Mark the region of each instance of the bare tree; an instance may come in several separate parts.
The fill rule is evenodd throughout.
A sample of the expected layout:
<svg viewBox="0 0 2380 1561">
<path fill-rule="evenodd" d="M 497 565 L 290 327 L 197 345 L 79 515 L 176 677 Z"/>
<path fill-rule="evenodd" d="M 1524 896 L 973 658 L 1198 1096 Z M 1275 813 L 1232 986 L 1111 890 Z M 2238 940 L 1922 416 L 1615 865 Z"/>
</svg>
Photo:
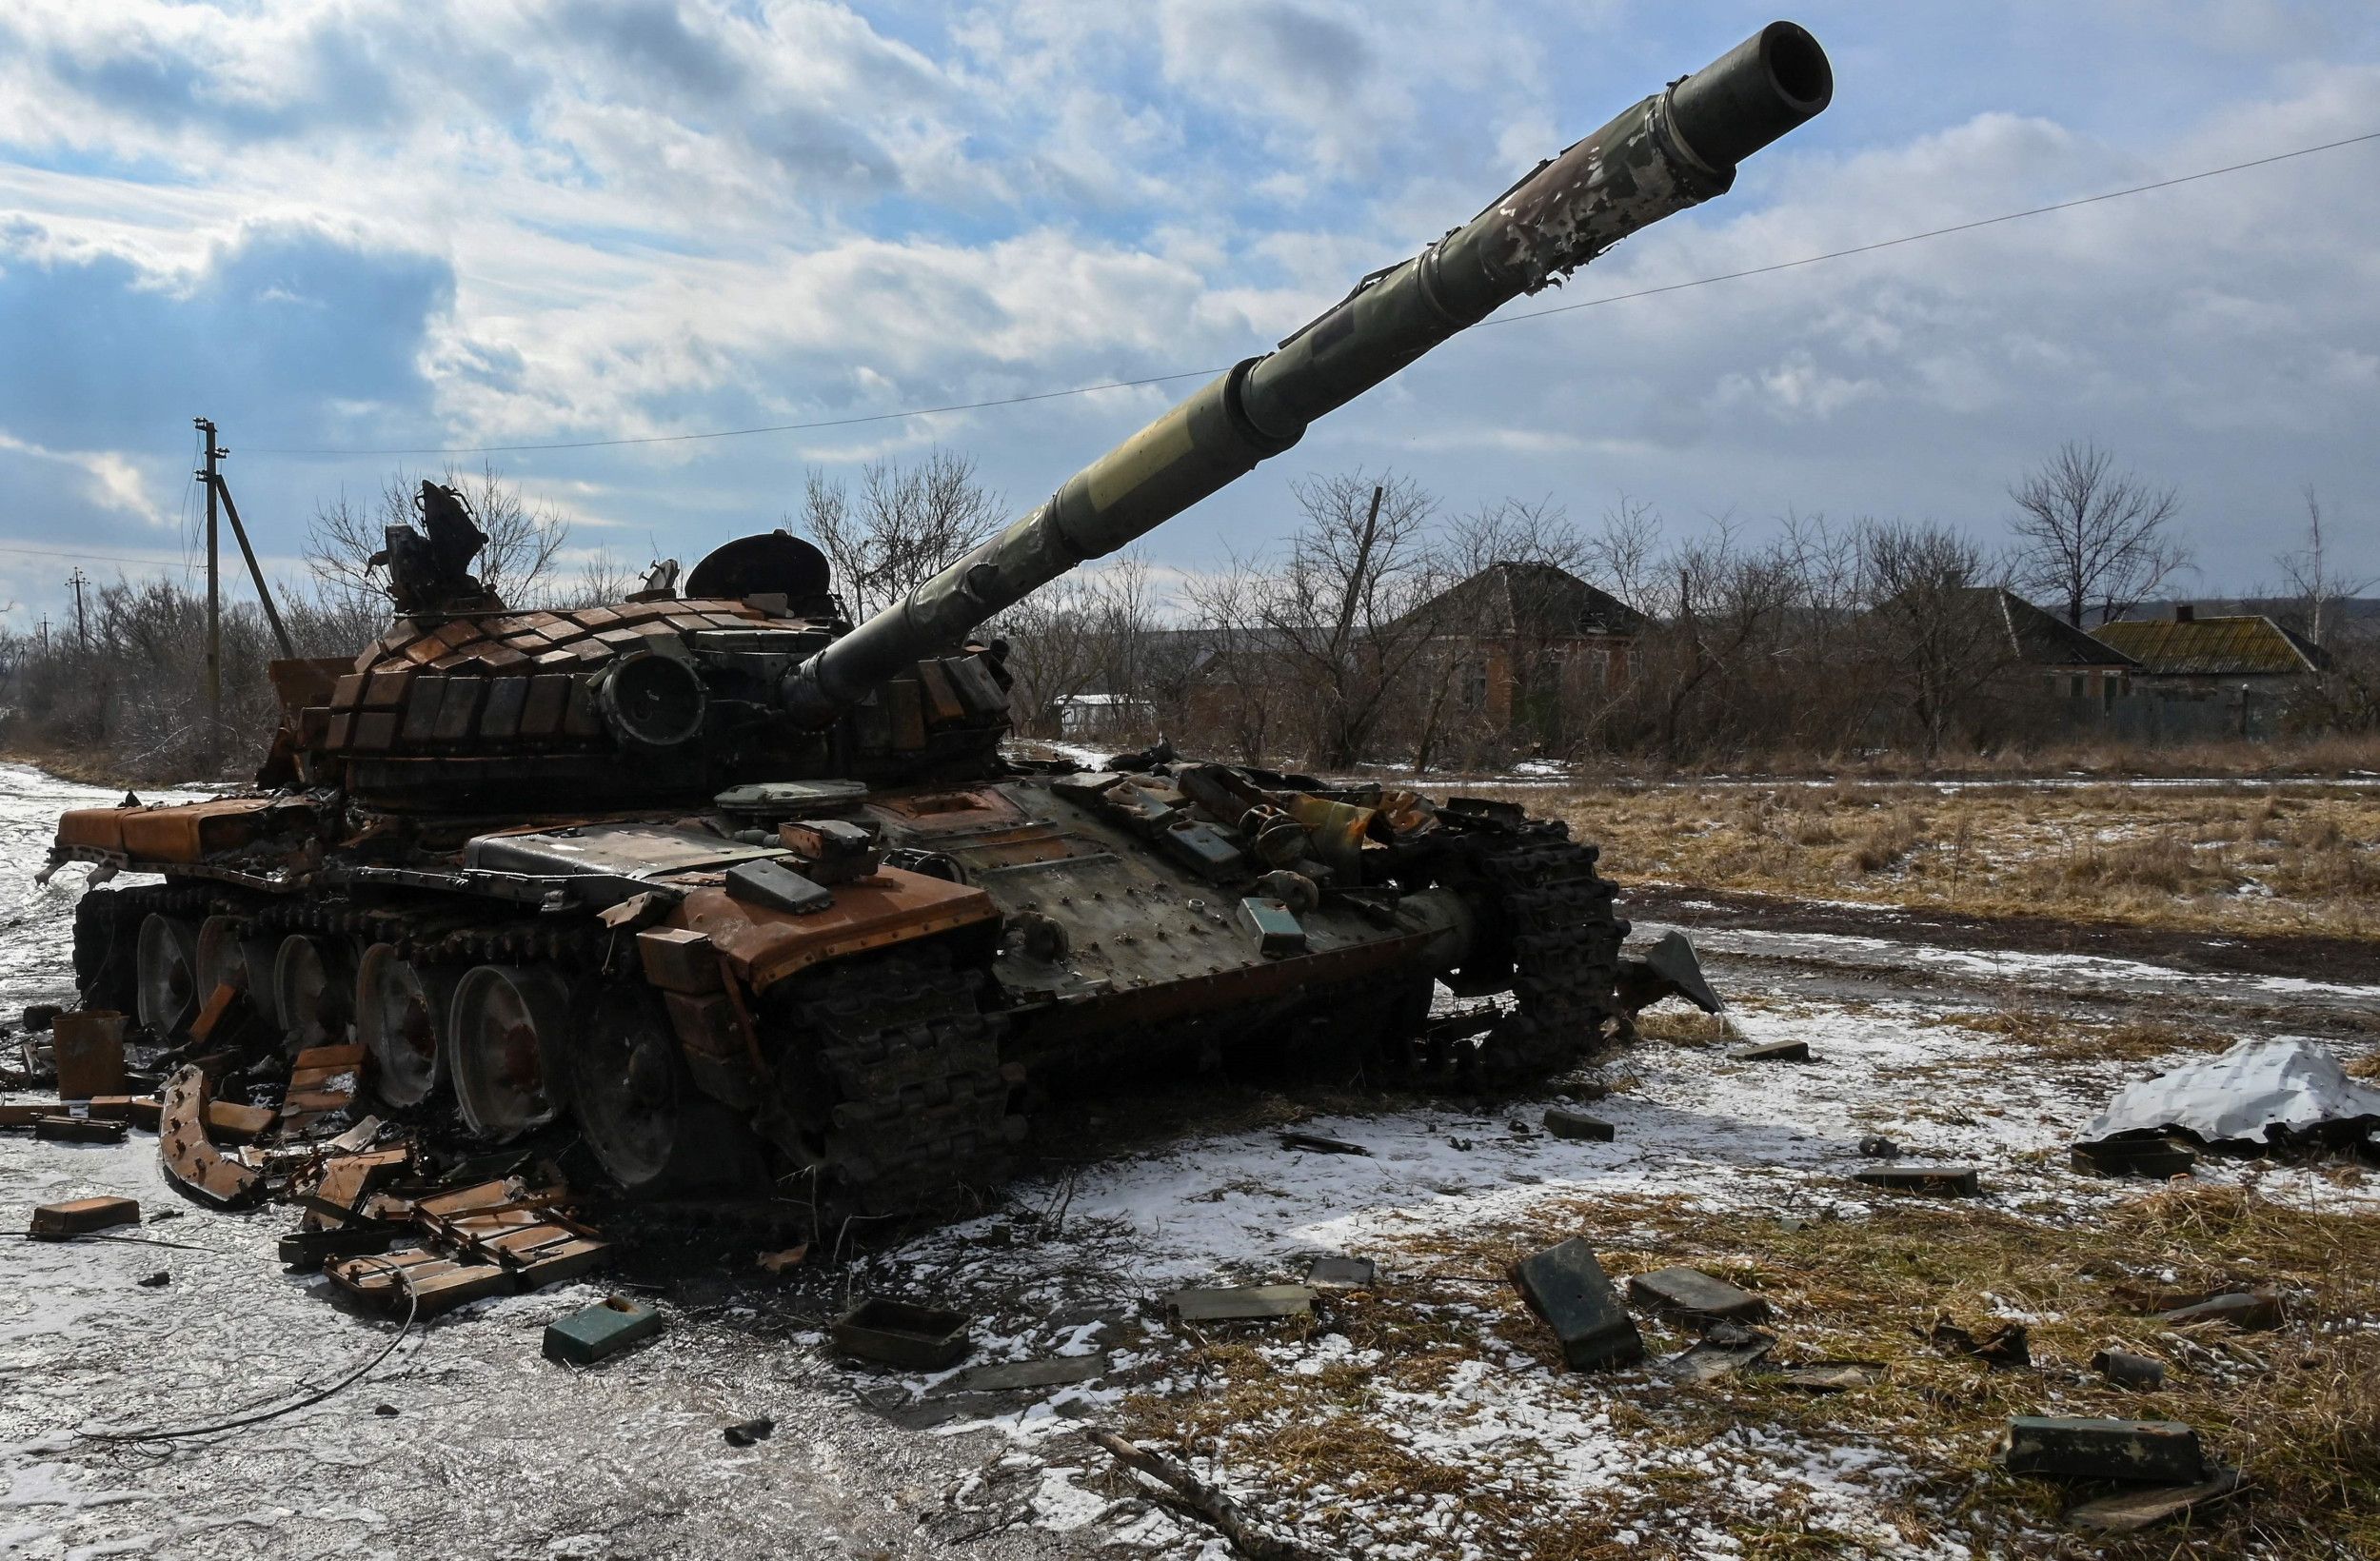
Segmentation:
<svg viewBox="0 0 2380 1561">
<path fill-rule="evenodd" d="M 1012 679 L 1011 711 L 1019 731 L 1046 738 L 1060 735 L 1060 714 L 1066 701 L 1090 688 L 1100 675 L 1101 659 L 1095 607 L 1081 574 L 1068 574 L 1038 589 L 996 618 L 988 630 L 1008 644 L 1005 666 Z"/>
<path fill-rule="evenodd" d="M 2307 638 L 2317 645 L 2328 646 L 2330 634 L 2337 627 L 2332 611 L 2341 601 L 2357 596 L 2374 583 L 2372 577 L 2350 579 L 2340 574 L 2328 552 L 2320 502 L 2315 487 L 2310 484 L 2302 489 L 2308 516 L 2306 541 L 2302 547 L 2277 555 L 2275 561 L 2296 599 L 2292 606 Z"/>
<path fill-rule="evenodd" d="M 552 605 L 565 607 L 588 607 L 620 603 L 640 586 L 644 579 L 607 547 L 599 547 L 584 555 L 569 581 L 557 586 L 550 596 Z"/>
<path fill-rule="evenodd" d="M 1656 561 L 1660 551 L 1662 521 L 1650 504 L 1623 495 L 1603 513 L 1598 530 L 1583 540 L 1584 573 L 1620 600 L 1640 606 L 1652 600 L 1655 592 Z"/>
<path fill-rule="evenodd" d="M 540 604 L 569 538 L 569 524 L 550 506 L 533 503 L 488 464 L 474 475 L 448 465 L 442 481 L 462 492 L 488 540 L 472 568 L 491 593 L 518 605 Z M 387 528 L 417 524 L 418 480 L 400 468 L 369 501 L 351 502 L 343 491 L 334 501 L 319 504 L 307 531 L 305 559 L 320 588 L 331 598 L 368 604 L 375 614 L 385 611 L 386 584 L 368 560 L 383 549 Z"/>
<path fill-rule="evenodd" d="M 1676 762 L 1716 735 L 1737 750 L 1775 730 L 1780 706 L 1779 657 L 1801 596 L 1796 556 L 1781 543 L 1755 548 L 1743 544 L 1735 523 L 1721 517 L 1708 536 L 1666 549 L 1647 570 L 1645 607 L 1657 623 L 1639 640 L 1631 700 L 1643 711 L 1655 749 L 1666 761 Z"/>
<path fill-rule="evenodd" d="M 1256 563 L 1235 558 L 1223 569 L 1189 577 L 1183 588 L 1194 622 L 1198 649 L 1182 675 L 1188 714 L 1200 723 L 1217 726 L 1224 742 L 1242 762 L 1267 763 L 1281 745 L 1291 694 L 1276 638 L 1265 622 L 1264 606 L 1273 590 Z"/>
<path fill-rule="evenodd" d="M 1059 577 L 997 617 L 989 629 L 1008 643 L 1007 668 L 1014 680 L 1011 705 L 1019 728 L 1042 736 L 1058 736 L 1061 711 L 1067 701 L 1095 688 L 1132 701 L 1146 701 L 1149 691 L 1148 646 L 1157 630 L 1146 559 L 1135 552 Z"/>
<path fill-rule="evenodd" d="M 990 537 L 1002 520 L 999 497 L 980 484 L 972 458 L 939 449 L 912 466 L 883 459 L 863 468 L 856 499 L 843 482 L 816 469 L 807 472 L 803 523 L 830 560 L 839 591 L 857 619 L 866 619 L 927 581 Z"/>
<path fill-rule="evenodd" d="M 1438 626 L 1430 605 L 1447 583 L 1426 528 L 1438 502 L 1412 480 L 1385 473 L 1378 482 L 1359 471 L 1294 481 L 1292 490 L 1305 515 L 1282 567 L 1262 577 L 1256 609 L 1301 695 L 1312 722 L 1314 757 L 1323 766 L 1342 769 L 1361 760 Z"/>
<path fill-rule="evenodd" d="M 1871 607 L 1866 649 L 1880 670 L 1894 701 L 1914 722 L 1927 759 L 1936 756 L 1959 721 L 1974 721 L 1978 700 L 2015 664 L 2015 643 L 2003 615 L 2001 590 L 2005 578 L 1972 539 L 1941 526 L 1903 523 L 1871 523 L 1859 530 L 1858 560 Z"/>
<path fill-rule="evenodd" d="M 2152 485 L 2134 473 L 2114 473 L 2112 455 L 2091 442 L 2071 442 L 2008 489 L 2020 513 L 2013 527 L 2020 542 L 2019 577 L 2028 588 L 2046 594 L 2064 610 L 2069 624 L 2082 628 L 2086 609 L 2095 604 L 2105 622 L 2132 609 L 2190 563 L 2189 550 L 2166 529 L 2180 508 L 2177 489 Z"/>
</svg>

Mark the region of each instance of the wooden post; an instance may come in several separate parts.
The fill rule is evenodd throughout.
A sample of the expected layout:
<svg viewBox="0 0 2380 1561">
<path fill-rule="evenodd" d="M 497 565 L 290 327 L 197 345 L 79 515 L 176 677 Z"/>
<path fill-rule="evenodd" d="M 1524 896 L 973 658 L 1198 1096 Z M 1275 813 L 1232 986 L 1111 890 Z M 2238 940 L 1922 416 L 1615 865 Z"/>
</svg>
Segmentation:
<svg viewBox="0 0 2380 1561">
<path fill-rule="evenodd" d="M 222 734 L 222 716 L 217 465 L 221 453 L 216 443 L 216 425 L 202 416 L 193 420 L 204 438 L 204 470 L 200 473 L 206 488 L 207 609 L 205 661 L 205 680 L 209 725 L 207 750 L 211 769 L 219 758 Z"/>
</svg>

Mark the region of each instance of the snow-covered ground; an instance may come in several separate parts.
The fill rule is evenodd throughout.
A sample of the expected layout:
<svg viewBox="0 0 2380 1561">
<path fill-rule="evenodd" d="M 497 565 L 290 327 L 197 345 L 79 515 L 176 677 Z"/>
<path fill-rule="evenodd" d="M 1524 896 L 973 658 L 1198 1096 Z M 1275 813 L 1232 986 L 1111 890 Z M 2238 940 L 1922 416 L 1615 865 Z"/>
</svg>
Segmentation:
<svg viewBox="0 0 2380 1561">
<path fill-rule="evenodd" d="M 270 1259 L 286 1211 L 234 1216 L 180 1201 L 162 1183 L 147 1136 L 120 1147 L 62 1146 L 0 1136 L 0 1227 L 15 1228 L 31 1204 L 98 1192 L 136 1195 L 151 1217 L 140 1235 L 181 1245 L 0 1243 L 0 1555 L 1225 1555 L 1213 1533 L 1137 1494 L 1079 1431 L 1121 1420 L 1127 1395 L 1204 1393 L 1197 1342 L 1157 1304 L 1177 1286 L 1298 1279 L 1314 1255 L 1376 1255 L 1396 1282 L 1427 1277 L 1432 1241 L 1585 1205 L 1612 1211 L 1587 1233 L 1608 1259 L 1631 1251 L 1639 1199 L 1663 1199 L 1716 1214 L 1859 1220 L 1885 1198 L 1851 1181 L 1863 1135 L 1889 1135 L 1910 1157 L 1983 1166 L 1983 1208 L 2032 1220 L 2076 1220 L 2140 1190 L 2070 1173 L 2063 1150 L 2113 1092 L 2156 1062 L 2037 1058 L 1944 1018 L 1985 982 L 2023 1004 L 2058 980 L 2173 984 L 2213 1014 L 2255 986 L 2120 961 L 1965 955 L 1956 1003 L 1938 1002 L 1905 976 L 1864 1000 L 1771 999 L 1738 982 L 1735 1037 L 1716 1043 L 1644 1042 L 1597 1070 L 1616 1090 L 1590 1108 L 1616 1128 L 1612 1143 L 1556 1140 L 1536 1128 L 1545 1099 L 1317 1117 L 1299 1128 L 1365 1146 L 1367 1156 L 1295 1153 L 1271 1131 L 1211 1135 L 1024 1179 L 1000 1212 L 903 1241 L 788 1287 L 739 1271 L 678 1298 L 660 1342 L 585 1373 L 539 1358 L 543 1324 L 605 1293 L 598 1281 L 477 1305 L 414 1332 L 368 1379 L 326 1402 L 247 1432 L 142 1448 L 84 1437 L 110 1426 L 203 1422 L 335 1380 L 387 1344 L 390 1325 L 334 1307 L 319 1280 L 285 1275 Z M 1735 1553 L 1736 1541 L 1694 1514 L 1728 1506 L 1786 1507 L 1878 1553 L 1967 1555 L 1967 1541 L 1907 1533 L 1888 1518 L 1921 1480 L 1908 1449 L 1851 1434 L 1816 1443 L 1754 1421 L 1718 1442 L 1680 1446 L 1636 1410 L 1662 1391 L 1652 1371 L 1557 1374 L 1494 1329 L 1484 1281 L 1449 1279 L 1440 1319 L 1477 1332 L 1476 1356 L 1433 1390 L 1382 1384 L 1370 1420 L 1417 1458 L 1478 1471 L 1469 1496 L 1287 1490 L 1228 1464 L 1204 1471 L 1269 1514 L 1332 1504 L 1354 1512 L 1369 1556 L 1502 1554 L 1471 1495 L 1630 1525 L 1609 1536 L 1673 1553 Z M 1108 1356 L 1101 1380 L 1024 1393 L 969 1393 L 961 1375 L 853 1369 L 826 1351 L 823 1323 L 843 1298 L 880 1294 L 962 1309 L 977 1318 L 970 1366 L 1058 1354 Z M 46 890 L 30 885 L 57 807 L 112 796 L 0 766 L 0 989 L 10 1006 L 67 996 L 66 940 L 79 867 Z M 2254 1179 L 2265 1195 L 2314 1208 L 2370 1207 L 2377 1195 L 2308 1170 L 2209 1163 L 2205 1180 Z M 1341 1331 L 1259 1334 L 1268 1367 L 1297 1378 L 1378 1364 Z M 1882 969 L 1913 951 L 1879 939 L 1803 954 Z M 1810 1064 L 1734 1061 L 1740 1043 L 1806 1039 Z M 757 1414 L 777 1420 L 772 1439 L 731 1450 L 720 1428 Z"/>
</svg>

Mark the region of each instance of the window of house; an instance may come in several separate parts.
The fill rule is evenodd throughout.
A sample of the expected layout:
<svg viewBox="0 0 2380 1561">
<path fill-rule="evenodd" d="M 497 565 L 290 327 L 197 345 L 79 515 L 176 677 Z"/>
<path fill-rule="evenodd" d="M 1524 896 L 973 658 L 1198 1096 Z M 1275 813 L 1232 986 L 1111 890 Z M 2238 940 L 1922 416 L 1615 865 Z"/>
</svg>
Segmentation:
<svg viewBox="0 0 2380 1561">
<path fill-rule="evenodd" d="M 1464 709 L 1475 710 L 1482 708 L 1486 702 L 1487 685 L 1487 669 L 1483 662 L 1473 661 L 1464 663 L 1460 679 L 1461 700 Z"/>
</svg>

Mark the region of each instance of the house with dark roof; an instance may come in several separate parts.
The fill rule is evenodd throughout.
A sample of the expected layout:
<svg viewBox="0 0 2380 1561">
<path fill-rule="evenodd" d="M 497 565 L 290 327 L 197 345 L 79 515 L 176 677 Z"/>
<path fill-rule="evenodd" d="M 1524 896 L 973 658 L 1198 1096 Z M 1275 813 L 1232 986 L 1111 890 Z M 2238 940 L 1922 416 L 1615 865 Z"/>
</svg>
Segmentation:
<svg viewBox="0 0 2380 1561">
<path fill-rule="evenodd" d="M 2119 620 L 2100 625 L 2095 637 L 2137 660 L 2146 678 L 2183 686 L 2205 681 L 2303 679 L 2318 675 L 2330 664 L 2324 649 L 2267 616 L 2253 614 L 2199 616 L 2190 603 L 2179 603 L 2171 617 L 2154 620 Z"/>
<path fill-rule="evenodd" d="M 1630 678 L 1633 645 L 1651 622 L 1635 608 L 1557 565 L 1541 562 L 1498 561 L 1461 582 L 1416 611 L 1435 621 L 1433 652 L 1452 674 L 1456 705 L 1465 716 L 1492 732 L 1523 729 L 1542 741 L 1564 737 L 1567 715 L 1580 702 L 1616 693 Z"/>
<path fill-rule="evenodd" d="M 2140 662 L 2121 649 L 2003 588 L 1976 587 L 1972 594 L 1978 609 L 1993 615 L 2004 634 L 2011 665 L 2046 678 L 2050 694 L 2105 708 L 2129 690 L 2131 677 L 2141 670 Z"/>
<path fill-rule="evenodd" d="M 2275 732 L 2285 704 L 2327 671 L 2330 660 L 2321 647 L 2264 614 L 2199 615 L 2188 603 L 2176 604 L 2168 618 L 2113 621 L 2097 626 L 2094 637 L 2134 658 L 2141 670 L 2130 681 L 2132 708 L 2119 711 L 2129 734 L 2153 741 L 2235 737 L 2261 739 Z"/>
</svg>

